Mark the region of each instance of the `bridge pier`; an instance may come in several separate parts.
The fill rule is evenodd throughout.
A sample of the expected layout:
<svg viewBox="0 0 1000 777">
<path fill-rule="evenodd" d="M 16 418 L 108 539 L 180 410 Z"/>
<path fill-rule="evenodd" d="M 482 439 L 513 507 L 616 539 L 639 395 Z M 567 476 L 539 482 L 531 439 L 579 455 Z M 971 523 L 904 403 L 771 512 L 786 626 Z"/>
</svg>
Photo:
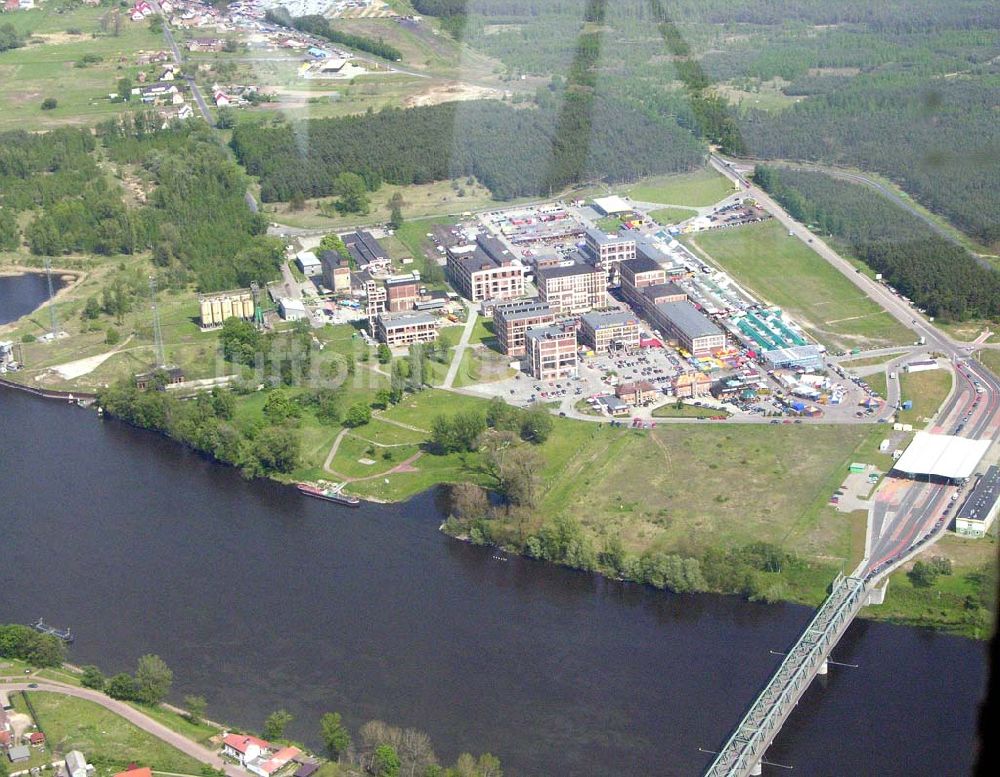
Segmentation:
<svg viewBox="0 0 1000 777">
<path fill-rule="evenodd" d="M 824 676 L 828 674 L 828 660 L 824 659 L 819 667 L 817 671 L 817 675 Z"/>
<path fill-rule="evenodd" d="M 753 777 L 759 777 L 762 773 L 762 763 L 757 761 L 751 768 L 749 774 Z"/>
<path fill-rule="evenodd" d="M 888 588 L 889 579 L 887 576 L 883 585 L 874 587 L 868 591 L 867 600 L 866 604 L 871 605 L 879 605 L 883 603 L 885 598 L 887 588 Z"/>
</svg>

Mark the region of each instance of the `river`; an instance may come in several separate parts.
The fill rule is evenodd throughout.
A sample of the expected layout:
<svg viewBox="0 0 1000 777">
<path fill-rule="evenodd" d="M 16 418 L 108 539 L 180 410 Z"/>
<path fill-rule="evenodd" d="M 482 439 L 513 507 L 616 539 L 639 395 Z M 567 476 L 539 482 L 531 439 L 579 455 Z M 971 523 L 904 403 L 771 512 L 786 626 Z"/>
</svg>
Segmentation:
<svg viewBox="0 0 1000 777">
<path fill-rule="evenodd" d="M 353 730 L 370 718 L 428 731 L 440 756 L 452 761 L 462 749 L 500 755 L 507 775 L 693 775 L 703 769 L 728 734 L 776 664 L 812 613 L 801 606 L 750 604 L 731 597 L 668 594 L 522 559 L 498 560 L 496 552 L 453 541 L 437 531 L 441 518 L 440 494 L 426 493 L 402 505 L 346 508 L 301 497 L 290 488 L 244 479 L 153 433 L 137 430 L 68 405 L 0 389 L 0 622 L 29 622 L 39 617 L 76 633 L 71 660 L 97 664 L 107 673 L 131 669 L 142 653 L 158 652 L 175 671 L 174 701 L 196 692 L 209 698 L 209 716 L 256 729 L 273 709 L 286 708 L 296 717 L 287 733 L 318 746 L 318 718 L 325 711 L 340 711 Z M 860 621 L 853 625 L 833 657 L 858 668 L 836 668 L 813 684 L 766 757 L 804 774 L 940 775 L 968 773 L 972 763 L 976 709 L 986 677 L 986 645 L 928 631 Z"/>
<path fill-rule="evenodd" d="M 46 274 L 37 272 L 30 272 L 19 275 L 0 276 L 0 325 L 13 321 L 29 313 L 38 307 L 48 299 L 48 288 Z M 53 293 L 60 291 L 64 284 L 60 276 L 53 274 Z"/>
</svg>

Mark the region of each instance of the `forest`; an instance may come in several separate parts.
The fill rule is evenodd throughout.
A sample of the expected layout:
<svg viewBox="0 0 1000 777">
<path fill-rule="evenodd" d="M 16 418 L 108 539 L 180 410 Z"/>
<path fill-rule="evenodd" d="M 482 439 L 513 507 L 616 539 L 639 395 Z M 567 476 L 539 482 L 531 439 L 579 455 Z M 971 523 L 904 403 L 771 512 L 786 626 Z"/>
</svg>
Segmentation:
<svg viewBox="0 0 1000 777">
<path fill-rule="evenodd" d="M 148 244 L 152 248 L 154 264 L 161 268 L 171 285 L 178 286 L 193 281 L 201 292 L 245 286 L 252 280 L 263 282 L 277 278 L 281 252 L 280 242 L 266 236 L 266 218 L 250 212 L 245 199 L 248 182 L 240 168 L 230 160 L 206 124 L 191 122 L 163 131 L 150 131 L 143 116 L 108 121 L 97 129 L 109 158 L 120 164 L 137 165 L 154 184 L 147 206 L 142 209 Z"/>
<path fill-rule="evenodd" d="M 568 91 L 560 109 L 519 110 L 497 101 L 474 101 L 408 109 L 390 109 L 358 116 L 270 126 L 243 124 L 235 128 L 231 145 L 249 173 L 260 178 L 263 201 L 333 195 L 336 175 L 344 171 L 360 174 L 373 190 L 383 181 L 395 184 L 416 184 L 474 175 L 499 199 L 548 194 L 573 183 L 590 180 L 627 181 L 653 174 L 689 170 L 700 164 L 705 153 L 696 140 L 673 120 L 650 117 L 609 98 Z"/>
<path fill-rule="evenodd" d="M 324 38 L 336 44 L 370 53 L 390 61 L 402 61 L 402 52 L 383 41 L 335 30 L 326 18 L 320 15 L 310 15 L 293 18 L 284 6 L 266 11 L 265 16 L 267 21 Z"/>
<path fill-rule="evenodd" d="M 522 74 L 569 79 L 583 41 L 592 52 L 595 92 L 612 95 L 653 116 L 670 117 L 702 139 L 718 143 L 730 153 L 765 159 L 807 160 L 858 167 L 885 175 L 986 246 L 1000 244 L 1000 195 L 992 181 L 997 179 L 1000 142 L 994 108 L 998 103 L 997 58 L 1000 54 L 1000 5 L 988 0 L 891 0 L 887 2 L 803 0 L 622 0 L 611 5 L 590 0 L 417 0 L 418 11 L 445 19 L 444 28 L 468 44 L 502 61 L 515 79 Z M 754 97 L 766 91 L 775 95 L 770 101 Z M 603 18 L 599 28 L 585 22 Z"/>
<path fill-rule="evenodd" d="M 874 190 L 818 172 L 759 165 L 754 179 L 778 200 L 795 219 L 816 225 L 846 244 L 851 252 L 931 315 L 943 319 L 960 320 L 972 317 L 997 319 L 1000 315 L 1000 272 L 982 265 L 967 251 L 943 238 L 917 217 L 903 210 Z"/>
</svg>

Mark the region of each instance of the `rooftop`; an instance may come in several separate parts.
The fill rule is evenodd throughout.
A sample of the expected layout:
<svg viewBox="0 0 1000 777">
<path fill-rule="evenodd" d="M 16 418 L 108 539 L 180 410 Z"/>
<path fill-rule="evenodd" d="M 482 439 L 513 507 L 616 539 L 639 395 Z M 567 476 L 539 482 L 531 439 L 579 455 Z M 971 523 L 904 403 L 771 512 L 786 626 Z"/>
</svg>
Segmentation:
<svg viewBox="0 0 1000 777">
<path fill-rule="evenodd" d="M 343 241 L 349 252 L 353 256 L 360 267 L 376 262 L 388 260 L 388 255 L 371 233 L 364 230 L 359 230 L 342 236 Z"/>
<path fill-rule="evenodd" d="M 611 310 L 609 311 L 595 311 L 584 314 L 581 318 L 588 326 L 595 330 L 606 327 L 626 325 L 630 323 L 638 325 L 638 317 L 632 313 L 618 310 Z"/>
<path fill-rule="evenodd" d="M 663 296 L 669 296 L 682 295 L 686 296 L 685 290 L 675 283 L 671 282 L 651 285 L 641 289 L 642 294 L 652 299 Z"/>
<path fill-rule="evenodd" d="M 539 280 L 548 280 L 558 278 L 592 274 L 605 272 L 592 264 L 581 262 L 574 262 L 573 264 L 564 266 L 553 266 L 540 268 L 536 271 L 536 275 Z"/>
<path fill-rule="evenodd" d="M 1000 498 L 1000 468 L 993 464 L 980 479 L 957 514 L 955 518 L 976 521 L 985 521 L 987 517 Z"/>
<path fill-rule="evenodd" d="M 586 235 L 588 239 L 598 245 L 610 245 L 623 242 L 627 239 L 616 234 L 612 235 L 607 233 L 602 230 L 595 227 L 591 227 L 586 230 Z M 628 240 L 632 240 L 630 237 Z"/>
<path fill-rule="evenodd" d="M 380 314 L 379 319 L 382 324 L 388 328 L 393 327 L 419 325 L 432 324 L 436 323 L 438 319 L 434 316 L 423 312 L 404 311 L 395 313 L 384 313 Z"/>
<path fill-rule="evenodd" d="M 559 339 L 564 337 L 571 336 L 575 339 L 575 329 L 571 328 L 565 328 L 554 326 L 538 326 L 527 329 L 526 336 L 529 339 Z"/>
<path fill-rule="evenodd" d="M 912 475 L 935 476 L 950 479 L 963 479 L 971 476 L 991 445 L 991 440 L 975 440 L 949 435 L 934 434 L 920 430 L 894 466 L 895 470 Z"/>
<path fill-rule="evenodd" d="M 603 212 L 609 214 L 613 214 L 627 212 L 633 210 L 624 199 L 619 196 L 615 195 L 613 196 L 603 197 L 594 199 L 594 205 Z"/>
<path fill-rule="evenodd" d="M 709 319 L 695 308 L 690 302 L 684 301 L 661 303 L 656 306 L 657 310 L 668 319 L 682 332 L 691 339 L 702 337 L 722 334 L 722 330 Z"/>
<path fill-rule="evenodd" d="M 505 321 L 509 321 L 536 317 L 540 315 L 555 315 L 548 304 L 536 298 L 523 300 L 498 304 L 494 310 L 494 318 L 501 318 Z"/>
<path fill-rule="evenodd" d="M 662 271 L 663 269 L 660 264 L 647 256 L 643 255 L 639 255 L 635 258 L 627 260 L 621 263 L 622 269 L 627 268 L 631 273 L 636 274 L 646 272 Z"/>
</svg>

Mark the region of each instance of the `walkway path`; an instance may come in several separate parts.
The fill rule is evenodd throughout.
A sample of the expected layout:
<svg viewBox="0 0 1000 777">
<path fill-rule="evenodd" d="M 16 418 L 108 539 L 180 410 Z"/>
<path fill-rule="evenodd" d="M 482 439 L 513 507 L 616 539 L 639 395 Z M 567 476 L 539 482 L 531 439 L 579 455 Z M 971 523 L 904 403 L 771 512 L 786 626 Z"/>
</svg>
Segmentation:
<svg viewBox="0 0 1000 777">
<path fill-rule="evenodd" d="M 441 388 L 451 389 L 452 387 L 465 352 L 469 346 L 469 342 L 477 320 L 478 314 L 474 307 L 467 305 L 468 317 L 461 339 L 455 349 L 453 358 Z"/>
<path fill-rule="evenodd" d="M 122 717 L 134 725 L 170 745 L 189 756 L 216 769 L 223 769 L 229 777 L 246 777 L 246 773 L 235 766 L 227 763 L 215 752 L 170 729 L 153 718 L 125 703 L 111 698 L 97 691 L 77 687 L 51 681 L 32 683 L 38 687 L 31 688 L 27 683 L 0 683 L 0 689 L 7 692 L 18 691 L 34 691 L 58 693 L 83 699 L 97 704 Z"/>
</svg>

